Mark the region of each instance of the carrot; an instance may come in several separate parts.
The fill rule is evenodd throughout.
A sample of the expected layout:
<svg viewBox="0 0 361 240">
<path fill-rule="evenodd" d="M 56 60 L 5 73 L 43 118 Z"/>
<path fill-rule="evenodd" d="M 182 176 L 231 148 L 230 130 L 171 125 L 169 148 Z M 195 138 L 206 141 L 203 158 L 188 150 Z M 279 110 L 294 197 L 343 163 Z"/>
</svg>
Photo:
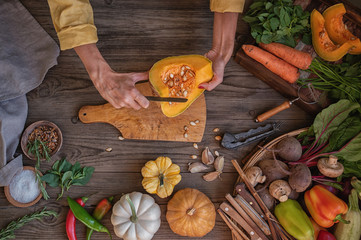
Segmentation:
<svg viewBox="0 0 361 240">
<path fill-rule="evenodd" d="M 280 43 L 272 43 L 268 44 L 260 43 L 259 46 L 269 52 L 284 60 L 294 66 L 301 69 L 308 69 L 312 61 L 312 56 L 308 53 L 300 51 Z"/>
<path fill-rule="evenodd" d="M 281 59 L 280 59 L 272 54 L 257 47 L 252 45 L 242 45 L 242 48 L 246 54 L 263 65 L 268 69 L 290 83 L 293 83 L 297 81 L 300 75 L 297 68 L 293 66 Z"/>
</svg>

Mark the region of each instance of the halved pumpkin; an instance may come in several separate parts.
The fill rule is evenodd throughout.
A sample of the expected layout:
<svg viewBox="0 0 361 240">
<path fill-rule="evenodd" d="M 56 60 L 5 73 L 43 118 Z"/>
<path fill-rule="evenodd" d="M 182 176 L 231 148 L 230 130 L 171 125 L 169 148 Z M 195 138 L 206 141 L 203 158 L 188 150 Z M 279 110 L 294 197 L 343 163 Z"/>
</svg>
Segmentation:
<svg viewBox="0 0 361 240">
<path fill-rule="evenodd" d="M 311 21 L 312 40 L 313 46 L 317 54 L 322 58 L 327 61 L 336 61 L 342 58 L 346 54 L 347 54 L 350 49 L 354 47 L 354 41 L 348 41 L 344 43 L 340 46 L 336 45 L 331 41 L 325 28 L 325 21 L 321 13 L 314 9 L 311 14 Z"/>
<path fill-rule="evenodd" d="M 206 57 L 199 55 L 184 55 L 180 56 L 169 57 L 161 60 L 154 64 L 149 73 L 149 79 L 153 87 L 158 93 L 160 97 L 173 97 L 186 98 L 189 100 L 184 103 L 166 102 L 162 102 L 161 105 L 162 112 L 169 117 L 175 117 L 182 113 L 204 92 L 204 89 L 199 89 L 198 86 L 202 83 L 210 81 L 213 77 L 212 62 Z"/>
<path fill-rule="evenodd" d="M 346 42 L 350 40 L 355 40 L 355 47 L 350 50 L 349 54 L 361 54 L 361 40 L 354 35 L 348 30 L 343 21 L 343 16 L 346 12 L 346 10 L 343 3 L 339 3 L 329 7 L 322 14 L 325 20 L 325 27 L 328 34 L 331 40 L 337 44 L 341 44 Z"/>
</svg>

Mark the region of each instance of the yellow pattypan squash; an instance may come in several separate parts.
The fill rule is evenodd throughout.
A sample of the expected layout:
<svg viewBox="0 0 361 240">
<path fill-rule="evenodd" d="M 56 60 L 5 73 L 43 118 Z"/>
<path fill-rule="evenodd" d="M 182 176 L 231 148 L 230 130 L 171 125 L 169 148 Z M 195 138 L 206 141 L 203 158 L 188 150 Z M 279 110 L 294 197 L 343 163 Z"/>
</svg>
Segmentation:
<svg viewBox="0 0 361 240">
<path fill-rule="evenodd" d="M 173 191 L 175 185 L 176 185 L 181 181 L 180 168 L 178 165 L 172 163 L 171 159 L 169 157 L 165 157 L 161 156 L 163 157 L 159 157 L 154 161 L 148 161 L 142 169 L 141 172 L 144 178 L 142 182 L 143 187 L 147 192 L 153 194 L 157 194 L 161 198 L 165 198 L 171 195 Z"/>
</svg>

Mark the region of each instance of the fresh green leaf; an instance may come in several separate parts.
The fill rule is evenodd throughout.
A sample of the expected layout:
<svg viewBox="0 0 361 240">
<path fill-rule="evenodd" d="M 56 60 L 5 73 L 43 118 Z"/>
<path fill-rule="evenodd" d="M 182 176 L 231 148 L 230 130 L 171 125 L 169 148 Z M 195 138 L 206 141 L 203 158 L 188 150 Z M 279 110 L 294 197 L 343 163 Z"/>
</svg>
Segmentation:
<svg viewBox="0 0 361 240">
<path fill-rule="evenodd" d="M 254 2 L 254 3 L 250 5 L 250 9 L 254 9 L 261 8 L 262 7 L 263 9 L 264 3 L 263 1 L 257 1 L 259 2 Z"/>
<path fill-rule="evenodd" d="M 361 132 L 360 132 L 347 143 L 343 146 L 339 152 L 334 154 L 334 155 L 347 161 L 354 162 L 356 162 L 361 161 L 361 152 L 360 148 L 361 144 Z"/>
<path fill-rule="evenodd" d="M 57 160 L 54 164 L 53 163 L 52 170 L 58 172 L 59 166 L 61 160 Z"/>
<path fill-rule="evenodd" d="M 246 22 L 249 23 L 256 22 L 258 19 L 256 17 L 246 16 L 248 15 L 244 16 L 242 19 Z"/>
<path fill-rule="evenodd" d="M 273 32 L 275 32 L 278 28 L 280 23 L 279 19 L 278 19 L 274 17 L 275 18 L 271 18 L 270 21 L 270 26 Z"/>
<path fill-rule="evenodd" d="M 68 180 L 72 178 L 73 174 L 72 171 L 68 171 L 66 172 L 62 175 L 62 179 L 61 180 L 63 183 Z"/>
<path fill-rule="evenodd" d="M 346 144 L 349 140 L 353 138 L 356 134 L 361 132 L 361 122 L 359 117 L 357 116 L 351 116 L 353 117 L 349 117 L 342 122 L 339 126 L 331 135 L 329 139 L 329 142 L 328 147 L 322 152 L 330 152 L 334 150 L 338 150 Z"/>
<path fill-rule="evenodd" d="M 72 166 L 71 170 L 73 173 L 74 174 L 80 170 L 81 168 L 81 166 L 79 162 L 77 162 Z"/>
<path fill-rule="evenodd" d="M 342 163 L 344 167 L 344 171 L 342 175 L 342 177 L 352 177 L 354 176 L 358 178 L 361 178 L 361 161 L 354 161 L 354 162 L 342 160 L 340 162 Z"/>
<path fill-rule="evenodd" d="M 318 140 L 318 146 L 324 143 L 328 140 L 330 136 L 337 128 L 348 116 L 351 111 L 360 107 L 360 105 L 356 103 L 353 103 L 347 100 L 341 100 L 336 103 L 331 105 L 316 116 L 313 124 L 315 133 L 316 140 Z"/>
<path fill-rule="evenodd" d="M 268 10 L 273 6 L 272 2 L 267 2 L 265 5 L 265 9 Z"/>
<path fill-rule="evenodd" d="M 57 175 L 52 173 L 49 173 L 45 174 L 45 175 L 41 177 L 41 180 L 46 182 L 49 186 L 53 187 L 57 187 L 59 185 L 60 181 L 59 175 Z"/>
<path fill-rule="evenodd" d="M 73 185 L 86 185 L 89 181 L 95 169 L 92 167 L 84 167 L 83 170 L 83 177 L 78 179 L 73 180 Z"/>
</svg>

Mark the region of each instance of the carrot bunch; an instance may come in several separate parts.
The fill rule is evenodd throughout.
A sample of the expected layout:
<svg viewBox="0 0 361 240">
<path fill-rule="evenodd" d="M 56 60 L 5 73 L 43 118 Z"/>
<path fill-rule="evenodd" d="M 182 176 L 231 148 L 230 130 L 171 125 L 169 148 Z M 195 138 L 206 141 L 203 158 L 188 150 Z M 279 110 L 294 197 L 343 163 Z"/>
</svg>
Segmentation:
<svg viewBox="0 0 361 240">
<path fill-rule="evenodd" d="M 290 83 L 295 83 L 298 79 L 300 74 L 298 70 L 301 69 L 305 70 L 309 67 L 312 61 L 312 58 L 310 54 L 303 52 L 279 43 L 272 43 L 268 44 L 260 43 L 259 45 L 261 48 L 251 45 L 243 45 L 242 48 L 246 54 L 263 65 L 268 69 L 279 76 L 283 79 Z"/>
</svg>

